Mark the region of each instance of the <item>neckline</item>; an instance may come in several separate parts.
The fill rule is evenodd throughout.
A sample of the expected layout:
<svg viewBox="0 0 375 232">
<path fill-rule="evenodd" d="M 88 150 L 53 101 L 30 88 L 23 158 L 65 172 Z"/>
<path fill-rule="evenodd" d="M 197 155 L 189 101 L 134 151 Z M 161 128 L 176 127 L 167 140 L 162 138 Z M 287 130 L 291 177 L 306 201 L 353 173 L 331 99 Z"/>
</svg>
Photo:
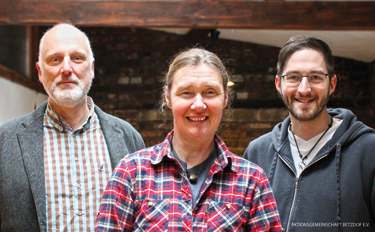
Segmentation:
<svg viewBox="0 0 375 232">
<path fill-rule="evenodd" d="M 189 169 L 186 167 L 185 171 L 189 180 L 190 183 L 193 184 L 197 183 L 197 181 L 200 175 L 205 168 L 206 168 L 207 164 L 214 152 L 216 147 L 215 143 L 208 157 L 201 163 Z M 182 160 L 181 160 L 174 148 L 173 145 L 174 144 L 171 144 L 172 152 L 175 157 L 180 162 L 184 162 L 182 163 L 187 164 Z M 193 169 L 198 166 L 202 166 L 198 169 L 200 170 L 196 173 L 189 173 L 189 170 Z"/>
<path fill-rule="evenodd" d="M 299 164 L 300 169 L 302 170 L 305 168 L 306 168 L 305 159 L 307 159 L 310 154 L 321 140 L 328 131 L 332 126 L 333 122 L 333 118 L 331 116 L 330 119 L 331 119 L 327 129 L 324 132 L 317 141 L 312 147 L 308 153 L 304 156 L 301 153 L 298 144 L 297 140 L 294 133 L 292 129 L 292 124 L 289 125 L 290 129 L 290 131 L 292 132 L 293 138 L 298 152 L 299 158 L 300 156 L 301 161 Z"/>
</svg>

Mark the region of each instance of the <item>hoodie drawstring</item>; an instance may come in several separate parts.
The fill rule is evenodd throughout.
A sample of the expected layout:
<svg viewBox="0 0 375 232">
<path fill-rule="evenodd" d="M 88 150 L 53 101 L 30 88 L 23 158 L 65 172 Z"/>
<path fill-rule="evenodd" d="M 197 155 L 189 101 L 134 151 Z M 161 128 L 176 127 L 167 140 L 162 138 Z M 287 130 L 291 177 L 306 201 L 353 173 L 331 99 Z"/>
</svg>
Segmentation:
<svg viewBox="0 0 375 232">
<path fill-rule="evenodd" d="M 336 146 L 336 152 L 335 156 L 336 164 L 336 180 L 337 198 L 337 222 L 340 223 L 341 223 L 341 198 L 340 179 L 340 162 L 341 144 L 338 143 Z M 341 230 L 341 226 L 339 226 L 339 231 Z"/>
</svg>

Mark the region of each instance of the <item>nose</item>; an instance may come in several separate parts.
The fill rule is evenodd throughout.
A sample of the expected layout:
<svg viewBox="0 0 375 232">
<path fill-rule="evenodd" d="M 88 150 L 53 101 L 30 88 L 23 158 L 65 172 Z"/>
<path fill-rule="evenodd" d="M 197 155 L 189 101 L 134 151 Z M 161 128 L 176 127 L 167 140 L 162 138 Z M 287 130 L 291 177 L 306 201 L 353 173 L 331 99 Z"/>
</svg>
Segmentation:
<svg viewBox="0 0 375 232">
<path fill-rule="evenodd" d="M 65 57 L 63 61 L 63 65 L 61 70 L 61 74 L 66 75 L 71 74 L 72 72 L 72 70 L 71 61 L 69 57 Z"/>
<path fill-rule="evenodd" d="M 311 86 L 307 76 L 303 76 L 300 83 L 298 87 L 298 91 L 301 95 L 308 94 L 311 90 Z"/>
<path fill-rule="evenodd" d="M 207 108 L 206 103 L 205 105 L 204 100 L 201 94 L 197 94 L 194 98 L 194 102 L 192 103 L 191 108 L 192 110 L 201 111 Z"/>
</svg>

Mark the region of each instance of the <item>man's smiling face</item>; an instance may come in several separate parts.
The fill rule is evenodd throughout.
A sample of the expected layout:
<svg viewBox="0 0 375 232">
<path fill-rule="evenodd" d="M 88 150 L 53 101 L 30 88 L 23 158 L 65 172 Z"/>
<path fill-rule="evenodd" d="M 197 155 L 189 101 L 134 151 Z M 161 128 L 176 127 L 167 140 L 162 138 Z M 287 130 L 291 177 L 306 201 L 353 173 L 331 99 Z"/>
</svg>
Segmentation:
<svg viewBox="0 0 375 232">
<path fill-rule="evenodd" d="M 297 86 L 288 85 L 284 79 L 278 76 L 276 76 L 275 84 L 277 89 L 280 94 L 283 101 L 289 111 L 291 116 L 300 121 L 307 121 L 312 120 L 319 116 L 324 109 L 325 109 L 329 99 L 330 94 L 332 94 L 336 85 L 336 75 L 331 80 L 328 76 L 325 81 L 318 85 L 311 85 L 308 80 L 308 78 L 302 78 L 301 83 Z M 312 49 L 303 49 L 293 53 L 287 60 L 283 71 L 283 75 L 292 73 L 302 75 L 307 75 L 315 73 L 327 73 L 327 69 L 324 57 L 320 52 Z"/>
</svg>

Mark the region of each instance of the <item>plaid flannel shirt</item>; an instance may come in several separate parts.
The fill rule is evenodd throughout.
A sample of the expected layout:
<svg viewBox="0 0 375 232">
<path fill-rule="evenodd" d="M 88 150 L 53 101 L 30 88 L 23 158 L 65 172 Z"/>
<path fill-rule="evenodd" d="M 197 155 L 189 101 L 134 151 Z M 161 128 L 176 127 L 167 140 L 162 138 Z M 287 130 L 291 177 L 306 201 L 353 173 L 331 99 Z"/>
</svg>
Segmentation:
<svg viewBox="0 0 375 232">
<path fill-rule="evenodd" d="M 214 139 L 218 149 L 218 156 L 211 168 L 201 190 L 197 206 L 192 210 L 192 198 L 188 179 L 183 169 L 171 152 L 171 131 L 165 141 L 153 147 L 147 148 L 128 155 L 120 161 L 115 169 L 103 195 L 96 225 L 96 231 L 282 231 L 276 204 L 269 182 L 262 169 L 250 162 L 231 153 L 217 134 Z"/>
</svg>

